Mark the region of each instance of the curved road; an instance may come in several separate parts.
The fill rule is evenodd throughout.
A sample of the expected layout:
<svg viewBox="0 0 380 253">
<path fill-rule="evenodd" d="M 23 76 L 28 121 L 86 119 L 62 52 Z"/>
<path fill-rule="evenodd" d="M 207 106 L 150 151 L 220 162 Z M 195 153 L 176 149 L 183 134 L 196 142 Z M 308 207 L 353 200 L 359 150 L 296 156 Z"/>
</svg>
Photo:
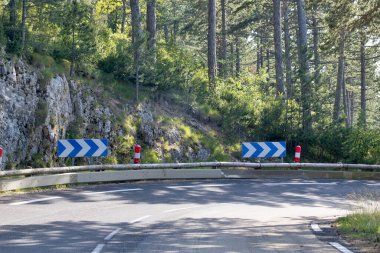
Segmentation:
<svg viewBox="0 0 380 253">
<path fill-rule="evenodd" d="M 57 191 L 0 196 L 0 252 L 10 253 L 17 252 L 87 252 L 91 253 L 120 252 L 242 252 L 322 252 L 327 253 L 339 251 L 326 242 L 319 240 L 310 227 L 310 224 L 346 214 L 349 209 L 349 204 L 346 198 L 347 194 L 364 189 L 378 189 L 380 185 L 374 182 L 362 181 L 316 181 L 203 180 L 174 182 L 168 181 L 113 184 L 89 186 Z"/>
</svg>

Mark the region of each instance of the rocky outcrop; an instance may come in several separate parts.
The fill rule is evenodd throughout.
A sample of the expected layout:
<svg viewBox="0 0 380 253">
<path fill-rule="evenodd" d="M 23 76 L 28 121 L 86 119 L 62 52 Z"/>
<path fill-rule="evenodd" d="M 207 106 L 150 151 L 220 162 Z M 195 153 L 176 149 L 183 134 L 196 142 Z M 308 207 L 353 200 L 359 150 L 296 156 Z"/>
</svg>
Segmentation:
<svg viewBox="0 0 380 253">
<path fill-rule="evenodd" d="M 0 59 L 0 145 L 4 150 L 2 168 L 10 169 L 15 167 L 24 168 L 29 166 L 33 167 L 56 166 L 63 165 L 63 160 L 57 158 L 57 143 L 59 139 L 84 138 L 107 138 L 110 142 L 110 149 L 113 162 L 127 162 L 132 153 L 133 141 L 143 145 L 144 152 L 153 152 L 155 157 L 152 161 L 172 162 L 203 161 L 210 159 L 212 153 L 198 140 L 193 140 L 181 128 L 185 125 L 180 116 L 175 114 L 167 104 L 162 112 L 157 112 L 156 106 L 147 102 L 142 103 L 136 107 L 134 104 L 123 104 L 119 101 L 106 99 L 107 105 L 102 104 L 102 92 L 93 90 L 92 85 L 79 85 L 74 81 L 70 80 L 64 75 L 56 75 L 51 78 L 46 78 L 26 64 L 21 60 Z M 173 124 L 165 124 L 156 120 L 158 115 L 162 117 L 179 119 L 183 125 Z M 115 122 L 115 117 L 123 120 L 130 118 L 130 129 L 126 128 L 122 122 Z M 187 124 L 196 131 L 200 131 L 198 123 L 191 119 Z M 119 110 L 115 110 L 113 103 L 117 104 Z M 112 106 L 113 111 L 107 106 Z M 97 160 L 103 162 L 107 160 Z"/>
<path fill-rule="evenodd" d="M 3 167 L 10 167 L 21 164 L 33 166 L 33 161 L 38 160 L 42 163 L 49 164 L 59 164 L 56 154 L 57 141 L 61 138 L 79 138 L 96 137 L 109 138 L 112 132 L 111 115 L 110 109 L 99 104 L 89 87 L 80 87 L 73 81 L 68 81 L 64 75 L 57 75 L 46 81 L 21 60 L 16 61 L 0 59 L 0 146 L 4 149 L 3 162 Z"/>
<path fill-rule="evenodd" d="M 154 109 L 152 105 L 148 104 L 139 105 L 138 112 L 138 117 L 141 124 L 139 128 L 139 132 L 142 139 L 147 145 L 154 148 L 158 156 L 159 160 L 167 162 L 164 158 L 168 158 L 172 162 L 183 162 L 206 161 L 210 158 L 211 154 L 199 141 L 187 141 L 187 138 L 183 132 L 174 124 L 166 124 L 166 125 L 156 121 L 153 114 Z M 165 114 L 163 115 L 169 118 L 173 116 Z M 178 117 L 177 120 L 182 121 Z"/>
</svg>

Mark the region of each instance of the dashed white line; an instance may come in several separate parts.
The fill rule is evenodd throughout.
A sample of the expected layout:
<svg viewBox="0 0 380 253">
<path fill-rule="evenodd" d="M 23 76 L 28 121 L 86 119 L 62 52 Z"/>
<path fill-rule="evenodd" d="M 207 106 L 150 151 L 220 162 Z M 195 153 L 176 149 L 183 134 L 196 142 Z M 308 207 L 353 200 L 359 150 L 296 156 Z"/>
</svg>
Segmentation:
<svg viewBox="0 0 380 253">
<path fill-rule="evenodd" d="M 93 249 L 92 253 L 100 253 L 103 248 L 104 248 L 105 244 L 98 244 L 94 250 Z"/>
<path fill-rule="evenodd" d="M 354 253 L 348 249 L 340 244 L 339 243 L 331 242 L 329 244 L 339 250 L 340 252 L 345 253 Z"/>
<path fill-rule="evenodd" d="M 203 185 L 195 185 L 179 186 L 168 186 L 165 188 L 174 189 L 191 188 L 210 187 L 218 187 L 229 186 L 233 184 L 205 184 Z"/>
<path fill-rule="evenodd" d="M 313 223 L 312 225 L 311 223 L 311 227 L 314 232 L 322 232 L 322 231 L 318 224 Z"/>
<path fill-rule="evenodd" d="M 239 175 L 238 175 L 225 175 L 226 178 L 237 179 L 239 179 L 243 177 Z"/>
<path fill-rule="evenodd" d="M 137 191 L 141 191 L 144 190 L 140 188 L 137 188 L 133 189 L 126 189 L 112 190 L 108 191 L 94 192 L 88 192 L 82 193 L 85 195 L 90 195 L 101 194 L 108 193 L 123 192 Z"/>
<path fill-rule="evenodd" d="M 173 209 L 164 211 L 164 213 L 168 213 L 173 212 L 184 210 L 191 209 L 199 207 L 198 204 L 197 206 L 193 206 L 181 208 Z"/>
<path fill-rule="evenodd" d="M 121 231 L 121 228 L 118 228 L 116 229 L 104 238 L 104 240 L 108 241 L 112 239 L 115 235 Z"/>
<path fill-rule="evenodd" d="M 365 184 L 368 186 L 380 186 L 380 183 L 367 183 L 369 184 Z"/>
<path fill-rule="evenodd" d="M 265 183 L 262 185 L 271 186 L 288 185 L 334 185 L 338 184 L 336 182 L 328 183 L 309 182 L 291 182 L 287 183 Z"/>
<path fill-rule="evenodd" d="M 141 217 L 131 221 L 130 223 L 132 223 L 130 224 L 136 223 L 143 220 L 148 218 L 152 216 L 151 215 L 147 215 L 142 217 Z"/>
<path fill-rule="evenodd" d="M 21 205 L 33 203 L 46 201 L 50 200 L 64 198 L 62 197 L 57 196 L 53 197 L 50 197 L 38 199 L 31 200 L 27 201 L 16 202 L 9 204 L 13 206 L 17 205 Z"/>
</svg>

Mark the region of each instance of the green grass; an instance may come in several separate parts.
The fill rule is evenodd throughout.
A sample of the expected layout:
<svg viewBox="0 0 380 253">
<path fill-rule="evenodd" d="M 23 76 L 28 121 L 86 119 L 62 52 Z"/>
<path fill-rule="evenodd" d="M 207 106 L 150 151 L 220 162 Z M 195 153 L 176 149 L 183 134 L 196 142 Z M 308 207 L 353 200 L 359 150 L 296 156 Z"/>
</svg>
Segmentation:
<svg viewBox="0 0 380 253">
<path fill-rule="evenodd" d="M 369 213 L 359 213 L 351 214 L 345 217 L 339 218 L 337 222 L 338 227 L 341 233 L 353 239 L 357 239 L 368 240 L 372 242 L 376 243 L 380 242 L 380 211 Z"/>
<path fill-rule="evenodd" d="M 376 245 L 380 242 L 380 191 L 362 191 L 360 192 L 356 192 L 349 195 L 349 199 L 354 203 L 352 213 L 344 217 L 337 219 L 336 223 L 338 228 L 342 235 L 343 235 L 350 239 L 358 239 L 367 241 Z"/>
</svg>

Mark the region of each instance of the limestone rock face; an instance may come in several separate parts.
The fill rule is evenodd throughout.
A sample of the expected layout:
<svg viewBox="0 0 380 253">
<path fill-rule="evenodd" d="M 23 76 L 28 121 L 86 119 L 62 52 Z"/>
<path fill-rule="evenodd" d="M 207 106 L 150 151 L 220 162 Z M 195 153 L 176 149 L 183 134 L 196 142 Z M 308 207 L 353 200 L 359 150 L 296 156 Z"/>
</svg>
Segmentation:
<svg viewBox="0 0 380 253">
<path fill-rule="evenodd" d="M 182 121 L 181 116 L 172 111 L 168 103 L 163 104 L 164 112 L 157 112 L 156 106 L 147 102 L 142 102 L 138 106 L 126 104 L 108 98 L 102 104 L 100 92 L 90 85 L 79 84 L 63 75 L 56 75 L 48 80 L 21 60 L 13 60 L 5 59 L 0 57 L 0 147 L 4 149 L 2 162 L 0 169 L 17 167 L 22 168 L 28 167 L 55 166 L 63 165 L 63 160 L 57 157 L 57 143 L 59 139 L 88 138 L 105 138 L 109 140 L 111 154 L 127 157 L 131 155 L 126 150 L 132 147 L 123 147 L 121 142 L 127 139 L 126 134 L 146 149 L 155 150 L 158 159 L 164 162 L 178 162 L 207 161 L 211 156 L 211 152 L 204 147 L 199 141 L 193 141 L 177 123 L 164 123 L 156 119 L 163 116 L 170 120 L 176 118 Z M 120 123 L 115 123 L 116 116 L 125 119 L 128 114 L 134 125 L 132 129 L 123 129 Z M 198 129 L 198 122 L 185 122 L 194 129 Z M 119 114 L 115 115 L 114 104 L 119 108 L 125 108 Z"/>
<path fill-rule="evenodd" d="M 99 105 L 96 98 L 92 96 L 90 88 L 86 87 L 80 88 L 74 81 L 70 81 L 63 75 L 57 75 L 45 82 L 39 78 L 37 73 L 20 60 L 16 61 L 0 59 L 0 147 L 4 149 L 2 168 L 7 164 L 13 165 L 28 164 L 34 156 L 39 155 L 44 162 L 54 165 L 59 164 L 56 153 L 57 141 L 64 138 L 108 138 L 112 131 L 111 119 L 112 115 L 109 108 Z"/>
</svg>

